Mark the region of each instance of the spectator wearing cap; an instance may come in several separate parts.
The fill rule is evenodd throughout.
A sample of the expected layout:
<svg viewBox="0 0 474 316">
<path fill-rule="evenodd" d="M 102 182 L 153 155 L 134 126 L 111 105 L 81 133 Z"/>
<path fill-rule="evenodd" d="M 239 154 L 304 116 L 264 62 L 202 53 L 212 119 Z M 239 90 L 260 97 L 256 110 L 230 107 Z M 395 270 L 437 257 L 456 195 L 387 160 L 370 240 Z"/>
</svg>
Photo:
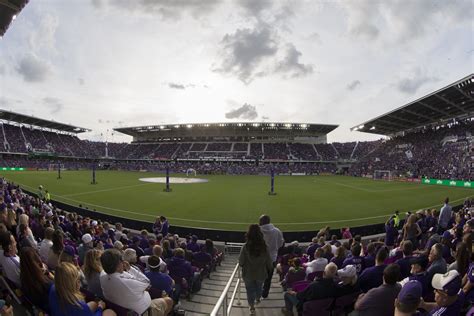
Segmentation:
<svg viewBox="0 0 474 316">
<path fill-rule="evenodd" d="M 383 273 L 386 266 L 384 263 L 388 256 L 388 251 L 384 248 L 380 248 L 376 255 L 375 262 L 375 266 L 366 269 L 360 274 L 359 281 L 360 287 L 363 293 L 367 293 L 370 289 L 375 288 L 379 286 L 383 283 Z"/>
<path fill-rule="evenodd" d="M 442 256 L 442 253 L 443 245 L 439 243 L 438 243 L 434 245 L 433 245 L 429 253 L 428 257 L 430 265 L 427 271 L 431 283 L 431 281 L 432 277 L 436 274 L 442 274 L 446 273 L 447 269 L 447 265 L 445 260 Z"/>
<path fill-rule="evenodd" d="M 177 304 L 179 297 L 179 293 L 174 294 L 174 289 L 175 283 L 173 279 L 167 274 L 160 271 L 161 267 L 161 259 L 157 256 L 153 255 L 148 257 L 147 263 L 149 271 L 145 272 L 145 276 L 150 280 L 151 286 L 153 288 L 160 291 L 165 291 Z"/>
<path fill-rule="evenodd" d="M 366 293 L 359 296 L 355 304 L 355 309 L 359 314 L 361 316 L 392 316 L 394 312 L 394 302 L 402 287 L 397 282 L 399 278 L 400 272 L 399 266 L 395 264 L 391 264 L 386 267 L 383 274 L 383 284 L 376 288 L 371 289 Z"/>
<path fill-rule="evenodd" d="M 449 204 L 449 198 L 447 197 L 444 202 L 445 203 L 441 209 L 440 212 L 438 220 L 438 234 L 442 234 L 448 227 L 449 223 L 451 220 L 452 213 L 452 209 L 450 205 Z"/>
<path fill-rule="evenodd" d="M 125 308 L 132 310 L 140 315 L 150 308 L 152 309 L 152 315 L 166 315 L 171 311 L 173 303 L 172 299 L 168 297 L 156 299 L 152 300 L 147 290 L 150 285 L 149 279 L 138 270 L 132 267 L 127 262 L 122 261 L 121 254 L 117 249 L 108 249 L 101 255 L 101 263 L 104 270 L 100 277 L 100 282 L 104 296 L 108 300 Z"/>
<path fill-rule="evenodd" d="M 352 256 L 349 257 L 344 260 L 343 267 L 347 266 L 348 265 L 354 265 L 356 268 L 359 275 L 365 268 L 365 264 L 364 259 L 361 255 L 360 257 L 361 251 L 361 246 L 359 243 L 355 243 L 351 248 L 351 250 Z"/>
<path fill-rule="evenodd" d="M 194 253 L 197 252 L 199 252 L 200 248 L 200 247 L 198 243 L 197 244 L 198 238 L 196 235 L 192 235 L 191 239 L 188 244 L 187 242 L 186 249 Z"/>
<path fill-rule="evenodd" d="M 429 277 L 426 271 L 429 262 L 427 256 L 419 256 L 417 257 L 413 257 L 410 262 L 411 266 L 410 274 L 412 274 L 408 277 L 403 279 L 400 283 L 402 285 L 406 284 L 409 281 L 414 280 L 420 282 L 422 289 L 422 296 L 424 297 L 430 293 L 432 289 Z"/>
<path fill-rule="evenodd" d="M 337 276 L 340 281 L 337 285 L 336 297 L 338 297 L 360 292 L 360 286 L 358 281 L 356 268 L 352 265 L 349 265 L 337 271 Z"/>
<path fill-rule="evenodd" d="M 419 306 L 422 301 L 422 287 L 421 283 L 415 280 L 411 280 L 406 283 L 402 288 L 395 301 L 395 312 L 394 316 L 410 316 L 415 315 Z"/>
<path fill-rule="evenodd" d="M 302 312 L 304 303 L 308 301 L 328 298 L 335 297 L 337 293 L 338 289 L 334 280 L 337 272 L 337 266 L 333 263 L 329 263 L 325 268 L 323 275 L 323 278 L 316 280 L 309 285 L 304 291 L 297 293 L 291 290 L 287 291 L 284 296 L 285 304 L 285 308 L 282 309 L 282 312 L 286 315 L 293 315 L 293 307 L 296 306 L 298 311 L 298 313 Z"/>
<path fill-rule="evenodd" d="M 308 275 L 314 272 L 323 272 L 325 268 L 328 263 L 328 259 L 324 258 L 323 256 L 323 252 L 322 248 L 317 248 L 314 254 L 314 260 L 311 261 L 302 265 L 306 267 L 306 275 Z"/>
<path fill-rule="evenodd" d="M 13 235 L 8 231 L 0 233 L 0 243 L 3 251 L 0 252 L 0 264 L 2 268 L 4 276 L 10 281 L 14 283 L 18 288 L 21 286 L 20 277 L 20 259 L 17 253 L 17 244 L 15 239 Z"/>
<path fill-rule="evenodd" d="M 443 274 L 434 274 L 432 282 L 432 286 L 435 290 L 435 302 L 433 303 L 423 302 L 420 307 L 429 312 L 429 315 L 442 316 L 450 316 L 461 315 L 461 311 L 464 301 L 462 293 L 458 294 L 460 292 L 462 280 L 458 272 L 453 270 Z"/>
<path fill-rule="evenodd" d="M 413 243 L 409 240 L 404 240 L 401 245 L 403 256 L 403 258 L 396 260 L 398 261 L 394 262 L 400 266 L 400 276 L 402 280 L 410 275 L 411 263 L 410 264 L 412 257 L 413 259 Z"/>
<path fill-rule="evenodd" d="M 78 250 L 79 262 L 83 264 L 84 260 L 86 254 L 89 250 L 93 249 L 93 239 L 92 237 L 88 232 L 81 237 L 83 243 L 78 247 Z"/>
</svg>

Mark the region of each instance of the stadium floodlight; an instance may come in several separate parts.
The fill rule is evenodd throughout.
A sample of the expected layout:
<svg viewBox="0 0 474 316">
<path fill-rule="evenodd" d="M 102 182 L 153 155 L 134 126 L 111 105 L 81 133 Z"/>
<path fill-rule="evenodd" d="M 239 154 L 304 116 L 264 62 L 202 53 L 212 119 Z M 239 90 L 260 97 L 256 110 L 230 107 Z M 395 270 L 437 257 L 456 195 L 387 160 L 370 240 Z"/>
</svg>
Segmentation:
<svg viewBox="0 0 474 316">
<path fill-rule="evenodd" d="M 289 128 L 293 127 L 292 126 L 292 124 L 288 123 L 287 123 L 283 125 L 286 127 Z"/>
<path fill-rule="evenodd" d="M 361 125 L 357 128 L 361 129 L 364 128 L 364 125 Z"/>
<path fill-rule="evenodd" d="M 307 124 L 301 124 L 300 127 L 304 129 L 306 129 L 307 128 Z"/>
<path fill-rule="evenodd" d="M 17 17 L 17 15 L 13 15 L 12 17 L 12 21 L 14 21 Z"/>
<path fill-rule="evenodd" d="M 205 127 L 209 127 L 209 124 L 205 124 Z"/>
<path fill-rule="evenodd" d="M 255 124 L 251 124 L 255 127 L 259 127 L 261 125 L 257 123 L 253 123 Z"/>
<path fill-rule="evenodd" d="M 181 126 L 179 125 L 174 125 L 175 128 L 179 128 Z"/>
<path fill-rule="evenodd" d="M 277 125 L 275 123 L 271 123 L 270 126 L 271 127 L 275 127 Z"/>
<path fill-rule="evenodd" d="M 187 128 L 191 128 L 194 126 L 191 124 L 187 124 L 186 126 Z"/>
<path fill-rule="evenodd" d="M 166 126 L 162 125 L 161 124 L 160 129 L 165 129 L 165 127 Z"/>
<path fill-rule="evenodd" d="M 371 130 L 375 130 L 376 128 L 377 127 L 373 126 L 369 129 Z"/>
</svg>

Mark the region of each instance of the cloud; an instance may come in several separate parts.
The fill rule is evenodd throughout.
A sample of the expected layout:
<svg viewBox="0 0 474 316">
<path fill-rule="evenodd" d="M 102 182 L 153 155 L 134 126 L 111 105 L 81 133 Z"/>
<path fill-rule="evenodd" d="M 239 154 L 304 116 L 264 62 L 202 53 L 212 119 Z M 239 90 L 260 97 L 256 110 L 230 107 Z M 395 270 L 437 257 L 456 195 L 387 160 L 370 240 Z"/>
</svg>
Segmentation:
<svg viewBox="0 0 474 316">
<path fill-rule="evenodd" d="M 64 106 L 60 100 L 56 98 L 52 97 L 46 97 L 42 99 L 44 105 L 48 108 L 49 108 L 51 114 L 55 114 L 62 110 L 64 107 Z"/>
<path fill-rule="evenodd" d="M 273 1 L 271 0 L 238 0 L 237 3 L 239 5 L 244 9 L 247 14 L 254 16 L 258 16 L 264 11 L 270 9 L 273 5 Z"/>
<path fill-rule="evenodd" d="M 178 89 L 182 90 L 186 89 L 185 85 L 181 84 L 180 84 L 169 82 L 168 85 L 169 88 L 174 89 Z"/>
<path fill-rule="evenodd" d="M 359 85 L 360 87 L 361 82 L 359 80 L 355 80 L 353 81 L 346 86 L 347 89 L 353 91 L 351 90 L 355 90 Z"/>
<path fill-rule="evenodd" d="M 4 65 L 0 65 L 0 75 L 1 75 L 5 74 L 6 70 L 5 71 L 5 66 Z"/>
<path fill-rule="evenodd" d="M 407 0 L 403 0 L 384 2 L 369 0 L 360 0 L 356 1 L 347 1 L 341 2 L 342 8 L 347 12 L 347 28 L 350 34 L 356 37 L 362 38 L 368 41 L 378 39 L 382 33 L 384 39 L 393 38 L 398 42 L 405 42 L 420 38 L 425 35 L 433 33 L 433 29 L 440 28 L 449 25 L 450 27 L 464 23 L 471 23 L 474 12 L 474 7 L 470 1 L 459 0 L 447 1 L 417 0 L 418 1 Z"/>
<path fill-rule="evenodd" d="M 258 116 L 258 114 L 255 106 L 253 106 L 247 103 L 245 103 L 240 107 L 229 112 L 224 115 L 228 119 L 235 119 L 237 118 L 249 120 L 255 120 Z"/>
<path fill-rule="evenodd" d="M 420 87 L 428 83 L 435 82 L 439 81 L 439 79 L 435 77 L 426 75 L 425 73 L 422 73 L 420 69 L 415 69 L 412 75 L 406 78 L 400 79 L 396 84 L 397 89 L 401 92 L 408 94 L 413 94 L 417 92 Z"/>
<path fill-rule="evenodd" d="M 32 51 L 36 53 L 43 49 L 49 53 L 56 53 L 56 31 L 59 25 L 59 18 L 56 16 L 48 13 L 40 16 L 40 20 L 41 19 L 34 29 L 30 31 L 28 42 L 30 47 Z"/>
<path fill-rule="evenodd" d="M 93 0 L 92 3 L 95 8 L 103 8 L 109 4 L 119 9 L 151 15 L 157 15 L 164 19 L 173 19 L 180 18 L 183 13 L 188 13 L 195 18 L 199 18 L 213 11 L 221 2 L 218 0 L 136 0 L 132 1 L 128 0 L 114 0 L 104 1 Z"/>
<path fill-rule="evenodd" d="M 82 86 L 83 84 L 84 86 L 85 82 L 83 78 L 78 78 L 78 84 Z"/>
<path fill-rule="evenodd" d="M 322 43 L 321 37 L 319 33 L 315 32 L 311 33 L 308 37 L 307 35 L 307 40 L 311 41 L 311 42 L 321 45 Z"/>
<path fill-rule="evenodd" d="M 251 83 L 256 77 L 263 77 L 275 73 L 288 74 L 292 77 L 299 77 L 311 73 L 314 68 L 310 65 L 304 65 L 298 61 L 302 54 L 291 42 L 281 46 L 280 39 L 276 31 L 271 29 L 266 24 L 260 23 L 253 28 L 238 29 L 232 34 L 226 34 L 221 42 L 221 56 L 222 60 L 219 66 L 212 70 L 222 74 L 234 76 L 246 84 Z"/>
<path fill-rule="evenodd" d="M 307 75 L 313 72 L 313 65 L 306 65 L 299 62 L 299 60 L 302 55 L 302 53 L 296 49 L 296 47 L 292 43 L 286 44 L 286 50 L 285 54 L 283 58 L 277 65 L 275 69 L 276 72 L 281 72 L 290 74 L 290 76 L 294 78 Z"/>
<path fill-rule="evenodd" d="M 49 75 L 51 71 L 49 65 L 44 61 L 32 54 L 28 54 L 21 59 L 17 66 L 16 70 L 23 78 L 27 82 L 42 82 L 46 80 Z"/>
</svg>

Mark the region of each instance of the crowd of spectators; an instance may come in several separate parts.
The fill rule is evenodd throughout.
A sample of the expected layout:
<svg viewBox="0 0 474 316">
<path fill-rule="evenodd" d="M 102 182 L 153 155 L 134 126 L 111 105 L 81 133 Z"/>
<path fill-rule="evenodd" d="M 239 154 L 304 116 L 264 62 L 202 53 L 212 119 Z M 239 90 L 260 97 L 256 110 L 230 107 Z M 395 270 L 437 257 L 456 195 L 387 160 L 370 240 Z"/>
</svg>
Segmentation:
<svg viewBox="0 0 474 316">
<path fill-rule="evenodd" d="M 461 210 L 454 213 L 447 198 L 441 210 L 425 210 L 412 214 L 408 213 L 405 221 L 399 221 L 398 212 L 386 221 L 386 236 L 362 242 L 361 236 L 352 236 L 344 228 L 344 235 L 350 239 L 339 239 L 336 235 L 329 237 L 329 228 L 322 229 L 314 238 L 308 247 L 299 247 L 297 241 L 279 249 L 277 270 L 284 290 L 285 307 L 281 311 L 286 315 L 326 315 L 331 311 L 336 314 L 391 316 L 396 315 L 462 315 L 474 305 L 474 270 L 472 241 L 474 230 L 474 209 L 471 201 L 467 200 Z"/>
<path fill-rule="evenodd" d="M 140 315 L 148 309 L 153 316 L 169 315 L 173 311 L 179 310 L 179 297 L 188 296 L 200 289 L 200 281 L 214 271 L 222 259 L 222 254 L 215 248 L 211 239 L 199 244 L 197 236 L 182 238 L 169 232 L 169 225 L 165 217 L 160 216 L 150 232 L 144 230 L 138 235 L 133 235 L 118 222 L 114 225 L 60 210 L 43 200 L 23 193 L 20 187 L 0 179 L 0 264 L 3 276 L 19 297 L 24 308 L 40 310 L 53 316 L 96 315 L 112 316 L 125 310 L 129 310 Z M 1 315 L 14 315 L 5 307 Z"/>
</svg>

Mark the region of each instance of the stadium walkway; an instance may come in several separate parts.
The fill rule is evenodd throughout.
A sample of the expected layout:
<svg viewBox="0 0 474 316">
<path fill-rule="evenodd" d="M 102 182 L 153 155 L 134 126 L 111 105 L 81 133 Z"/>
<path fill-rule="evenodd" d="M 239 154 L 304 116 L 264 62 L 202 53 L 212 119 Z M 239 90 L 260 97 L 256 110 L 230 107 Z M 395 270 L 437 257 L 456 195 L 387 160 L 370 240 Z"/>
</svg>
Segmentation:
<svg viewBox="0 0 474 316">
<path fill-rule="evenodd" d="M 186 316 L 201 316 L 210 314 L 230 277 L 237 263 L 238 255 L 226 255 L 221 267 L 217 267 L 217 271 L 212 273 L 210 279 L 203 280 L 201 289 L 198 293 L 194 294 L 190 300 L 184 299 L 180 300 L 181 306 L 186 312 Z M 278 275 L 275 272 L 272 282 L 269 297 L 256 306 L 256 315 L 267 316 L 281 314 L 281 308 L 284 307 L 283 295 L 283 291 L 279 283 Z M 244 284 L 242 282 L 241 294 L 241 306 L 237 305 L 237 298 L 234 302 L 231 314 L 233 316 L 238 316 L 249 315 L 249 310 L 246 298 L 246 293 Z M 236 279 L 230 289 L 229 298 L 235 286 Z"/>
</svg>

